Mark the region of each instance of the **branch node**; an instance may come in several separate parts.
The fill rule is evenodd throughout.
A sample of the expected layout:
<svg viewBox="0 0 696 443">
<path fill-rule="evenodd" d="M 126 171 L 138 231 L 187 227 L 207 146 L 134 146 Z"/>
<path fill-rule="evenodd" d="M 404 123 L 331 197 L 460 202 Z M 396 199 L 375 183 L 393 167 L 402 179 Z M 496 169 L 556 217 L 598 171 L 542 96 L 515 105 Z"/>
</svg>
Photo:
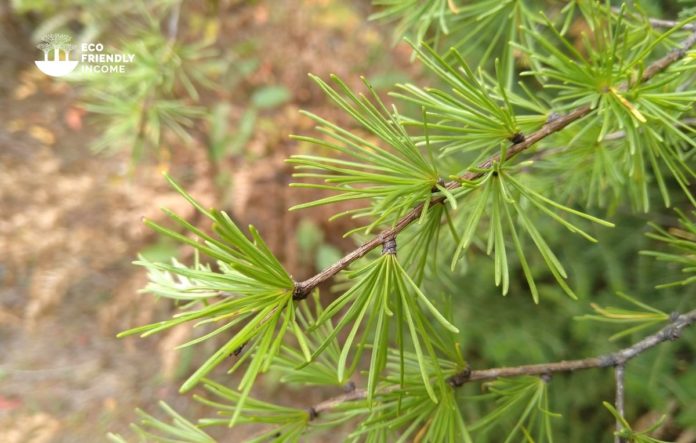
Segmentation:
<svg viewBox="0 0 696 443">
<path fill-rule="evenodd" d="M 438 186 L 444 187 L 446 184 L 445 180 L 441 177 L 437 180 L 436 185 L 434 185 L 431 189 L 431 193 L 434 193 L 439 191 Z"/>
<path fill-rule="evenodd" d="M 308 414 L 308 418 L 310 422 L 311 421 L 319 417 L 319 412 L 313 407 L 309 407 L 307 410 Z"/>
<path fill-rule="evenodd" d="M 523 133 L 521 132 L 516 132 L 516 133 L 512 135 L 509 139 L 513 144 L 516 144 L 521 143 L 525 141 L 525 137 Z"/>
<path fill-rule="evenodd" d="M 470 378 L 472 372 L 470 367 L 467 368 L 460 372 L 453 375 L 447 379 L 447 383 L 453 388 L 457 388 L 465 384 Z"/>
<path fill-rule="evenodd" d="M 615 366 L 619 364 L 619 359 L 613 354 L 603 356 L 599 357 L 599 362 L 600 367 L 611 367 Z"/>
<path fill-rule="evenodd" d="M 540 378 L 545 384 L 549 384 L 552 378 L 552 374 L 551 372 L 548 372 L 541 374 Z"/>
<path fill-rule="evenodd" d="M 681 328 L 678 327 L 674 325 L 670 325 L 663 330 L 664 336 L 667 340 L 673 341 L 679 339 L 681 335 Z"/>
<path fill-rule="evenodd" d="M 351 380 L 344 385 L 344 392 L 347 394 L 352 392 L 355 391 L 356 387 L 355 383 Z"/>
<path fill-rule="evenodd" d="M 384 240 L 382 250 L 382 255 L 387 254 L 395 255 L 397 251 L 397 246 L 396 239 L 393 235 Z"/>
<path fill-rule="evenodd" d="M 294 288 L 292 296 L 292 299 L 297 301 L 302 300 L 307 298 L 309 292 L 308 290 L 302 282 L 294 282 Z"/>
<path fill-rule="evenodd" d="M 551 112 L 548 116 L 546 122 L 546 123 L 550 123 L 560 118 L 561 116 L 562 115 L 556 112 Z"/>
</svg>

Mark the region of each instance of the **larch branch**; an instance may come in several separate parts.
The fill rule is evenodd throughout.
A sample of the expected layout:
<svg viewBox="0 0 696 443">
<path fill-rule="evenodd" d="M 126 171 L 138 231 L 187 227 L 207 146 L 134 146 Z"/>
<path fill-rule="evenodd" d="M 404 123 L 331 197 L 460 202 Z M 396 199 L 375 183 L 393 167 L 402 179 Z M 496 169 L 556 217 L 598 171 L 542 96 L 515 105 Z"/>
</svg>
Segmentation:
<svg viewBox="0 0 696 443">
<path fill-rule="evenodd" d="M 384 230 L 346 255 L 330 266 L 317 274 L 303 281 L 295 282 L 294 300 L 300 300 L 305 299 L 313 289 L 322 283 L 327 281 L 354 262 L 389 239 L 394 238 L 409 225 L 420 217 L 425 205 L 421 202 L 395 223 L 393 227 Z M 564 115 L 551 119 L 539 129 L 523 137 L 521 141 L 512 144 L 506 151 L 505 161 L 526 150 L 538 142 L 586 116 L 594 111 L 590 106 L 582 106 Z M 696 32 L 693 32 L 690 36 L 680 43 L 678 47 L 670 52 L 647 67 L 640 78 L 641 82 L 646 82 L 685 56 L 688 50 L 696 44 Z M 495 154 L 479 164 L 477 169 L 488 169 L 495 163 L 500 161 L 500 154 Z M 481 177 L 483 172 L 470 172 L 464 174 L 461 179 L 470 181 Z M 432 198 L 429 203 L 429 208 L 442 203 L 446 199 L 442 194 Z M 455 189 L 461 186 L 461 181 L 453 180 L 446 183 L 445 187 L 449 190 Z M 629 84 L 621 84 L 618 89 L 625 90 Z"/>
<path fill-rule="evenodd" d="M 535 376 L 548 376 L 555 373 L 565 373 L 588 369 L 613 367 L 616 369 L 621 368 L 617 375 L 616 408 L 623 415 L 623 382 L 619 383 L 619 376 L 623 381 L 623 369 L 628 361 L 662 343 L 676 340 L 681 337 L 683 330 L 696 322 L 696 308 L 684 314 L 678 315 L 673 315 L 670 323 L 659 331 L 646 337 L 630 346 L 609 354 L 581 359 L 510 367 L 493 368 L 478 370 L 466 370 L 452 376 L 448 380 L 453 388 L 457 388 L 471 382 L 478 381 L 489 381 L 504 377 Z M 315 418 L 328 411 L 346 402 L 362 400 L 366 398 L 367 392 L 363 389 L 357 389 L 349 393 L 329 399 L 316 405 L 312 409 L 316 412 Z M 382 393 L 393 392 L 398 386 L 382 390 Z"/>
</svg>

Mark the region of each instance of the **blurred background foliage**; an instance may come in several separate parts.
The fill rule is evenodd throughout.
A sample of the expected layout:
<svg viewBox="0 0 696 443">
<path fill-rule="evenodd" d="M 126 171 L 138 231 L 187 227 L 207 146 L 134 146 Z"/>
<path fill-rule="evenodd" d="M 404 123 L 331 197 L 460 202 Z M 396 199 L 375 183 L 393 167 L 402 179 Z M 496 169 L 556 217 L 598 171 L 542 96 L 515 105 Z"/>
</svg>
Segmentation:
<svg viewBox="0 0 696 443">
<path fill-rule="evenodd" d="M 340 236 L 357 225 L 347 219 L 327 224 L 329 212 L 322 208 L 287 214 L 287 207 L 317 197 L 311 190 L 287 190 L 291 172 L 282 159 L 307 150 L 306 144 L 290 142 L 287 134 L 307 132 L 312 123 L 298 114 L 301 107 L 350 127 L 352 123 L 334 109 L 305 75 L 337 73 L 353 87 L 360 87 L 359 75 L 365 75 L 384 98 L 396 82 L 438 82 L 419 68 L 402 38 L 424 39 L 439 48 L 457 47 L 465 58 L 493 66 L 493 54 L 501 54 L 502 79 L 508 84 L 532 62 L 506 40 L 518 41 L 517 25 L 532 25 L 521 9 L 545 10 L 549 16 L 564 8 L 583 8 L 583 1 L 524 1 L 458 2 L 311 0 L 288 2 L 230 0 L 187 2 L 168 0 L 79 1 L 14 0 L 2 6 L 1 52 L 5 61 L 1 112 L 5 112 L 0 154 L 1 212 L 11 215 L 0 227 L 4 256 L 1 260 L 0 327 L 7 357 L 0 365 L 0 441 L 96 441 L 108 430 L 124 432 L 136 405 L 156 415 L 155 401 L 163 397 L 188 419 L 200 416 L 201 407 L 175 395 L 175 389 L 213 348 L 172 353 L 171 348 L 192 338 L 190 329 L 176 329 L 156 342 L 112 344 L 115 331 L 163 317 L 169 308 L 146 301 L 135 292 L 144 285 L 143 273 L 128 264 L 139 252 L 152 261 L 170 256 L 191 259 L 189 252 L 136 226 L 143 215 L 157 219 L 156 207 L 166 205 L 195 223 L 197 215 L 183 208 L 157 173 L 161 169 L 170 169 L 203 204 L 228 209 L 238 221 L 257 225 L 278 257 L 299 277 L 306 277 L 336 261 L 355 241 Z M 577 320 L 597 306 L 632 306 L 616 295 L 619 291 L 669 313 L 694 308 L 696 291 L 679 286 L 656 290 L 655 286 L 684 278 L 678 266 L 639 253 L 644 250 L 665 250 L 665 245 L 646 235 L 651 222 L 669 231 L 679 225 L 675 207 L 687 212 L 691 204 L 674 182 L 667 180 L 672 208 L 664 207 L 657 187 L 649 187 L 650 214 L 636 212 L 621 194 L 599 193 L 596 215 L 612 219 L 615 229 L 588 228 L 600 242 L 593 246 L 546 218 L 537 226 L 569 271 L 577 301 L 564 296 L 540 257 L 529 257 L 543 303 L 533 304 L 518 262 L 512 264 L 509 294 L 501 297 L 484 244 L 476 244 L 465 253 L 465 265 L 450 273 L 450 254 L 442 253 L 424 269 L 426 294 L 453 294 L 452 315 L 460 329 L 461 350 L 473 367 L 480 368 L 570 359 L 612 351 L 653 331 L 648 328 L 609 342 L 618 329 L 612 324 Z M 696 331 L 689 330 L 683 340 L 657 348 L 631 362 L 626 374 L 628 416 L 636 428 L 647 428 L 665 413 L 667 422 L 654 434 L 665 441 L 696 442 Z M 610 371 L 593 370 L 554 377 L 548 387 L 549 408 L 563 417 L 552 419 L 560 442 L 610 441 L 614 417 L 600 405 L 614 397 Z M 126 75 L 77 75 L 64 81 L 43 78 L 34 71 L 32 44 L 49 32 L 69 32 L 77 42 L 102 41 L 113 51 L 137 55 Z M 302 408 L 326 398 L 327 391 L 286 386 L 271 372 L 255 390 L 281 404 Z M 696 6 L 687 1 L 640 1 L 647 15 L 671 19 L 692 14 Z M 575 177 L 577 193 L 568 196 L 548 172 L 537 181 L 565 205 L 583 199 L 582 176 Z M 467 400 L 482 388 L 471 383 L 460 400 L 470 417 L 483 417 L 494 402 Z M 505 425 L 478 432 L 476 441 L 502 441 Z M 569 38 L 579 45 L 580 21 L 564 23 Z M 419 115 L 417 106 L 398 101 L 404 115 Z M 577 135 L 570 132 L 557 137 L 559 145 Z M 317 435 L 317 441 L 336 441 L 336 437 Z M 457 14 L 446 13 L 456 3 Z"/>
</svg>

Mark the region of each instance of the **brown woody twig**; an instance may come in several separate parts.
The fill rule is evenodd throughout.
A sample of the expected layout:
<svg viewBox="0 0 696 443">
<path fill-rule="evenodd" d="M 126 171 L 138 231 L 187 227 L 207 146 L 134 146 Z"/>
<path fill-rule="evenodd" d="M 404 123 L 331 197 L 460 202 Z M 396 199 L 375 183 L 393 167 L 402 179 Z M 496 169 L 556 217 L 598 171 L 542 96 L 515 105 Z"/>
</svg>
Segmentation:
<svg viewBox="0 0 696 443">
<path fill-rule="evenodd" d="M 394 238 L 409 225 L 420 217 L 425 204 L 421 203 L 412 209 L 394 224 L 394 226 L 381 232 L 371 239 L 343 257 L 335 263 L 317 274 L 303 281 L 295 282 L 294 299 L 299 300 L 305 299 L 314 288 L 330 279 L 353 262 L 364 256 L 370 251 L 383 244 L 386 240 Z M 520 134 L 515 140 L 522 140 L 512 144 L 506 151 L 505 160 L 512 158 L 541 140 L 595 111 L 588 106 L 582 106 L 564 115 L 553 118 L 539 129 L 526 136 Z M 647 67 L 640 78 L 640 82 L 646 82 L 686 55 L 688 49 L 696 44 L 696 32 L 694 32 L 675 49 Z M 495 154 L 479 164 L 477 169 L 488 169 L 495 163 L 500 161 L 500 154 Z M 481 177 L 483 172 L 470 172 L 463 175 L 460 179 L 470 181 Z M 450 191 L 461 186 L 461 180 L 453 180 L 446 183 L 445 187 Z M 442 195 L 432 197 L 429 203 L 429 207 L 442 203 L 446 198 Z M 619 85 L 619 90 L 625 90 L 629 84 Z"/>
<path fill-rule="evenodd" d="M 477 381 L 488 381 L 503 377 L 536 376 L 548 376 L 554 373 L 565 373 L 588 369 L 615 367 L 617 376 L 616 408 L 623 417 L 623 369 L 628 361 L 662 343 L 680 338 L 683 330 L 696 322 L 696 308 L 684 314 L 672 316 L 670 324 L 653 334 L 646 337 L 630 346 L 610 354 L 582 359 L 556 362 L 475 370 L 467 369 L 448 378 L 450 386 L 457 388 L 467 383 Z M 323 412 L 327 412 L 346 402 L 362 400 L 367 397 L 367 391 L 363 389 L 355 389 L 354 391 L 327 400 L 316 405 L 312 409 L 315 413 L 314 418 L 319 417 Z M 395 391 L 395 386 L 377 393 L 386 393 Z"/>
<path fill-rule="evenodd" d="M 625 368 L 623 364 L 620 364 L 615 366 L 615 382 L 616 386 L 615 407 L 620 418 L 624 418 L 624 372 Z M 615 437 L 615 443 L 626 443 L 625 439 L 617 434 Z M 618 417 L 616 423 L 616 431 L 618 432 L 622 430 L 623 426 Z"/>
<path fill-rule="evenodd" d="M 501 377 L 514 377 L 526 375 L 544 375 L 594 368 L 621 367 L 629 360 L 662 342 L 678 338 L 682 330 L 696 321 L 696 309 L 686 314 L 677 316 L 669 326 L 629 347 L 608 355 L 583 359 L 512 367 L 493 368 L 480 370 L 465 370 L 450 377 L 447 382 L 454 388 L 469 382 L 492 380 Z M 412 209 L 390 228 L 381 232 L 321 272 L 305 280 L 295 282 L 294 300 L 304 300 L 311 291 L 321 283 L 325 282 L 373 249 L 393 239 L 410 224 L 419 218 L 425 205 L 421 203 Z M 562 116 L 554 117 L 538 130 L 526 136 L 517 137 L 511 146 L 507 149 L 504 160 L 508 160 L 541 140 L 592 113 L 594 110 L 588 106 L 582 106 Z M 646 68 L 639 81 L 646 82 L 685 56 L 688 49 L 696 44 L 696 32 L 694 32 L 675 49 Z M 368 393 L 363 389 L 355 390 L 322 402 L 308 409 L 312 420 L 343 403 L 365 399 Z M 496 154 L 479 164 L 477 169 L 487 169 L 501 160 L 500 155 Z M 460 178 L 469 181 L 482 177 L 483 173 L 469 171 Z M 444 184 L 448 190 L 455 189 L 461 186 L 461 181 L 454 180 Z M 445 196 L 440 195 L 432 198 L 429 207 L 443 203 Z M 617 384 L 617 411 L 623 400 L 623 384 L 620 397 Z M 624 84 L 617 89 L 625 90 L 628 85 Z"/>
</svg>

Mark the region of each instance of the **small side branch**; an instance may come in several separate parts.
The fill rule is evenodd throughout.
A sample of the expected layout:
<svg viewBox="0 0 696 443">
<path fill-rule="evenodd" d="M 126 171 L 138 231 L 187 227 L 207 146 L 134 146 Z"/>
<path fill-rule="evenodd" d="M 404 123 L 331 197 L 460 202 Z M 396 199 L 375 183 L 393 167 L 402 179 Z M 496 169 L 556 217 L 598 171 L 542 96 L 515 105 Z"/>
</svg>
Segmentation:
<svg viewBox="0 0 696 443">
<path fill-rule="evenodd" d="M 382 255 L 386 254 L 395 255 L 397 252 L 397 246 L 396 239 L 395 237 L 391 237 L 387 239 L 383 242 L 382 249 Z"/>
<path fill-rule="evenodd" d="M 367 391 L 364 389 L 354 389 L 354 390 L 336 397 L 326 400 L 312 407 L 314 413 L 314 418 L 318 417 L 321 413 L 329 411 L 346 402 L 361 400 L 367 398 Z M 310 414 L 310 419 L 314 419 L 311 416 Z"/>
<path fill-rule="evenodd" d="M 693 32 L 692 34 L 679 44 L 678 48 L 674 49 L 668 54 L 651 64 L 643 73 L 641 80 L 642 82 L 646 82 L 659 73 L 665 70 L 671 65 L 685 56 L 688 50 L 696 44 L 696 32 Z"/>
<path fill-rule="evenodd" d="M 616 396 L 615 394 L 615 407 L 619 415 L 622 419 L 624 416 L 624 364 L 618 364 L 615 368 Z M 618 435 L 616 435 L 615 439 L 615 443 L 626 443 L 625 439 Z M 623 426 L 617 417 L 616 428 L 617 433 L 622 430 Z"/>
<path fill-rule="evenodd" d="M 649 22 L 653 27 L 658 28 L 673 28 L 677 26 L 679 22 L 672 20 L 666 20 L 654 18 L 649 18 Z M 684 25 L 683 25 L 681 29 L 688 30 L 696 30 L 696 23 L 689 23 Z"/>
<path fill-rule="evenodd" d="M 503 377 L 540 376 L 548 377 L 554 373 L 562 373 L 595 368 L 616 368 L 617 383 L 616 402 L 616 407 L 622 417 L 624 409 L 623 403 L 624 391 L 623 377 L 625 364 L 630 360 L 652 348 L 662 343 L 680 338 L 683 330 L 696 322 L 696 309 L 683 314 L 673 316 L 670 324 L 657 332 L 648 336 L 628 347 L 607 355 L 592 357 L 583 359 L 508 367 L 473 370 L 467 369 L 450 377 L 447 382 L 453 389 L 474 381 L 487 381 Z M 347 401 L 365 400 L 367 393 L 364 389 L 357 389 L 349 393 L 335 397 L 318 404 L 313 407 L 317 414 L 328 411 Z M 393 387 L 381 393 L 394 391 Z"/>
</svg>

